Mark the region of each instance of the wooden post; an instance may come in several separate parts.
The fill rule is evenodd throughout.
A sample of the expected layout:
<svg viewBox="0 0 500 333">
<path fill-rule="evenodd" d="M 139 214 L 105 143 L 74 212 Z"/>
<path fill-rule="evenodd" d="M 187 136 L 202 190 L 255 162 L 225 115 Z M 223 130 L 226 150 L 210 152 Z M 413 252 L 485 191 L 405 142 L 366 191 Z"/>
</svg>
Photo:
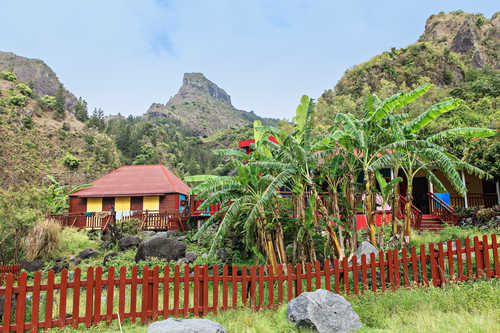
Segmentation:
<svg viewBox="0 0 500 333">
<path fill-rule="evenodd" d="M 500 205 L 500 182 L 498 179 L 496 182 L 496 191 L 498 204 Z"/>
<path fill-rule="evenodd" d="M 467 188 L 466 185 L 465 175 L 463 171 L 463 169 L 461 172 L 462 180 L 464 187 L 467 189 Z M 464 196 L 464 200 L 465 208 L 469 208 L 468 207 L 467 190 L 466 191 L 466 192 Z"/>
</svg>

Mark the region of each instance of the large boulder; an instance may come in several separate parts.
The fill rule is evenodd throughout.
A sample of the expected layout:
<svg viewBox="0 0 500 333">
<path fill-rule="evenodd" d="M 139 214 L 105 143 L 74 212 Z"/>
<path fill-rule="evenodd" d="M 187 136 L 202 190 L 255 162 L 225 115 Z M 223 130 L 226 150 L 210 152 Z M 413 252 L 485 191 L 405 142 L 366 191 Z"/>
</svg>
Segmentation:
<svg viewBox="0 0 500 333">
<path fill-rule="evenodd" d="M 361 328 L 362 326 L 358 315 L 352 308 L 351 304 L 345 300 L 342 296 L 326 290 L 319 289 L 313 292 L 305 292 L 290 301 L 287 308 L 287 316 L 288 320 L 294 323 L 299 327 L 316 329 L 319 333 L 348 332 Z"/>
<path fill-rule="evenodd" d="M 186 244 L 170 237 L 166 235 L 158 235 L 158 234 L 153 237 L 142 241 L 139 245 L 135 258 L 136 262 L 141 260 L 145 260 L 150 257 L 156 257 L 161 258 L 167 260 L 177 260 L 184 257 L 186 252 Z"/>
<path fill-rule="evenodd" d="M 121 238 L 118 243 L 118 246 L 120 250 L 125 250 L 136 246 L 140 244 L 141 240 L 139 237 L 135 236 L 127 236 L 122 238 Z"/>
<path fill-rule="evenodd" d="M 93 257 L 95 257 L 99 255 L 99 252 L 93 249 L 92 249 L 89 248 L 82 251 L 78 254 L 78 257 L 82 260 L 87 259 Z"/>
<path fill-rule="evenodd" d="M 207 319 L 185 319 L 181 320 L 179 319 L 169 318 L 169 319 L 152 323 L 148 328 L 148 333 L 227 333 L 224 327 L 218 323 Z"/>
<path fill-rule="evenodd" d="M 216 256 L 219 264 L 220 263 L 222 265 L 226 264 L 227 265 L 232 265 L 232 255 L 230 249 L 226 248 L 219 248 L 216 252 Z"/>
</svg>

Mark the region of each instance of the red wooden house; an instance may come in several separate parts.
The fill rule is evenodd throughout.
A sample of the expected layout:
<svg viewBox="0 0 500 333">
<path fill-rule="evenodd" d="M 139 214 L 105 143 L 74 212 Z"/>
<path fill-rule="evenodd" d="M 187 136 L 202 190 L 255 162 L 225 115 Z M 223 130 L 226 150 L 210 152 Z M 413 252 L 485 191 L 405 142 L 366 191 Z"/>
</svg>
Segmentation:
<svg viewBox="0 0 500 333">
<path fill-rule="evenodd" d="M 123 166 L 93 182 L 92 186 L 78 191 L 70 195 L 69 213 L 64 224 L 84 228 L 105 228 L 107 223 L 111 222 L 112 216 L 108 213 L 114 210 L 118 220 L 126 218 L 136 218 L 141 220 L 141 229 L 183 229 L 187 218 L 190 188 L 186 184 L 163 165 L 135 165 L 133 166 Z"/>
</svg>

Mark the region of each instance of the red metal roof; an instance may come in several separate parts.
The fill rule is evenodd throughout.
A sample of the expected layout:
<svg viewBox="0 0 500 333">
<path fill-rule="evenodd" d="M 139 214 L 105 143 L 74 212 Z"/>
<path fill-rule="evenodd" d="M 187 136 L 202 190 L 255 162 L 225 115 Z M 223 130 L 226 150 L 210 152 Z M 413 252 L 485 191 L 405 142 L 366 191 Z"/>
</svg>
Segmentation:
<svg viewBox="0 0 500 333">
<path fill-rule="evenodd" d="M 186 184 L 163 165 L 135 165 L 133 166 L 123 166 L 93 182 L 93 186 L 81 190 L 71 194 L 71 196 L 84 197 L 103 197 L 134 196 L 159 195 L 167 193 L 179 193 L 187 195 L 191 189 Z"/>
</svg>

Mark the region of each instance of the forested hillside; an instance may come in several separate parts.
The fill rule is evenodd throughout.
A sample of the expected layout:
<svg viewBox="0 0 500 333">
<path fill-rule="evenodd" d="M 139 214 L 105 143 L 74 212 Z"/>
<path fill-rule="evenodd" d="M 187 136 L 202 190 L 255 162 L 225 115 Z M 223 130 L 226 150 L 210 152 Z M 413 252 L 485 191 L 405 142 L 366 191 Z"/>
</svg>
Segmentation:
<svg viewBox="0 0 500 333">
<path fill-rule="evenodd" d="M 479 14 L 470 14 L 459 11 L 446 14 L 442 13 L 432 16 L 427 20 L 425 31 L 416 43 L 402 48 L 394 48 L 374 57 L 365 63 L 355 66 L 346 72 L 333 89 L 326 90 L 319 99 L 316 108 L 316 121 L 319 129 L 324 129 L 332 123 L 333 114 L 342 111 L 361 115 L 366 93 L 374 93 L 382 99 L 401 91 L 406 91 L 426 83 L 432 83 L 433 87 L 424 97 L 406 107 L 404 112 L 413 117 L 435 103 L 451 97 L 460 98 L 463 102 L 458 110 L 442 117 L 429 131 L 435 131 L 452 127 L 469 127 L 482 126 L 494 129 L 500 128 L 500 13 L 496 13 L 490 20 Z M 500 175 L 500 139 L 498 135 L 488 140 L 465 141 L 458 139 L 448 143 L 450 150 L 495 175 Z"/>
</svg>

